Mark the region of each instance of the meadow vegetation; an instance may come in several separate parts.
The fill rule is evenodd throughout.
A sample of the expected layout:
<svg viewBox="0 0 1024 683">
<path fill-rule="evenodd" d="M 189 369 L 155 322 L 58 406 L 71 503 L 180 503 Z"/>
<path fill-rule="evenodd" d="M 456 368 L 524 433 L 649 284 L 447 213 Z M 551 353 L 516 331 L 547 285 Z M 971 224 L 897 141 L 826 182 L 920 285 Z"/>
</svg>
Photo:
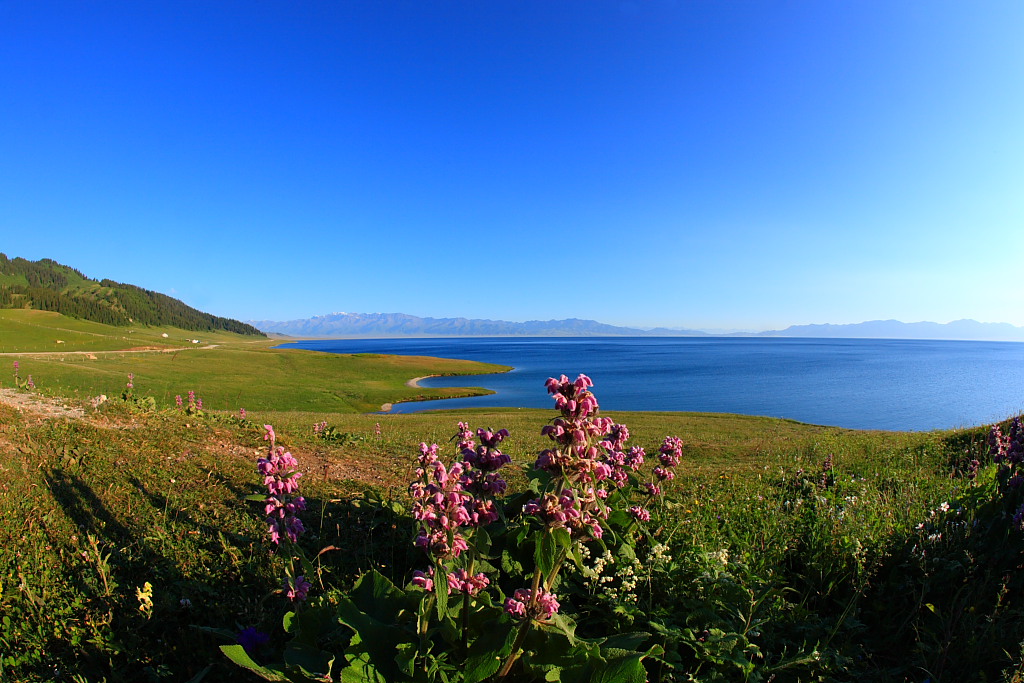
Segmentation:
<svg viewBox="0 0 1024 683">
<path fill-rule="evenodd" d="M 987 427 L 926 433 L 853 431 L 758 417 L 686 413 L 601 413 L 586 381 L 553 383 L 552 410 L 479 409 L 400 415 L 365 412 L 426 390 L 404 386 L 409 377 L 472 370 L 451 360 L 340 356 L 269 349 L 270 344 L 223 336 L 217 348 L 89 357 L 0 356 L 0 391 L 43 399 L 41 405 L 0 403 L 0 681 L 380 680 L 387 681 L 1020 681 L 1021 645 L 1024 429 L 1008 420 L 996 436 Z M 49 413 L 45 400 L 57 398 L 84 410 L 79 419 Z M 19 341 L 42 350 L 52 340 Z"/>
</svg>

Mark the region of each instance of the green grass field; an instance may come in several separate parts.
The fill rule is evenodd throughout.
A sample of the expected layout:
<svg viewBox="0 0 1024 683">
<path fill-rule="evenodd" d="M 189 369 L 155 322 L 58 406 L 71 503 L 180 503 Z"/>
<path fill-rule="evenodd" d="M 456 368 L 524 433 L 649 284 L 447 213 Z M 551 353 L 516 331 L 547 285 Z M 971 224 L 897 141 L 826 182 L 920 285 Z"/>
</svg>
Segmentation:
<svg viewBox="0 0 1024 683">
<path fill-rule="evenodd" d="M 328 545 L 339 549 L 320 556 L 315 591 L 328 601 L 341 599 L 360 573 L 375 568 L 402 586 L 424 559 L 411 545 L 412 521 L 402 513 L 421 441 L 441 443 L 449 459 L 456 422 L 511 431 L 502 449 L 513 457 L 508 479 L 514 491 L 527 486 L 537 453 L 549 443 L 539 432 L 554 410 L 478 409 L 409 414 L 372 414 L 382 403 L 443 395 L 444 390 L 410 389 L 404 382 L 420 375 L 483 371 L 480 364 L 425 358 L 327 354 L 270 348 L 273 344 L 223 334 L 164 353 L 125 353 L 126 348 L 167 343 L 159 330 L 124 331 L 30 311 L 0 311 L 0 346 L 48 355 L 0 356 L 0 387 L 13 396 L 59 397 L 84 408 L 85 418 L 73 420 L 0 403 L 0 681 L 250 681 L 256 678 L 227 661 L 217 647 L 246 627 L 259 627 L 283 645 L 281 578 L 287 562 L 267 542 L 260 504 L 243 499 L 262 490 L 254 462 L 265 449 L 261 425 L 271 423 L 304 472 L 306 551 L 312 556 Z M 662 681 L 1017 681 L 1024 630 L 1024 544 L 1009 524 L 1017 503 L 996 499 L 996 466 L 985 467 L 975 481 L 964 475 L 964 463 L 987 452 L 984 429 L 911 433 L 854 431 L 769 418 L 714 413 L 608 413 L 630 427 L 631 441 L 652 453 L 667 434 L 682 437 L 686 454 L 649 534 L 672 550 L 671 572 L 650 575 L 638 604 L 603 595 L 566 592 L 566 610 L 575 601 L 581 632 L 650 630 L 656 621 L 661 643 L 675 647 L 673 659 L 649 672 Z M 204 415 L 187 414 L 173 403 L 191 389 L 204 399 Z M 13 360 L 37 385 L 35 392 L 12 392 Z M 129 372 L 135 375 L 133 398 L 153 396 L 156 409 L 120 398 Z M 55 338 L 86 354 L 52 353 Z M 334 439 L 314 435 L 317 422 L 328 422 Z M 102 392 L 111 399 L 95 408 L 87 400 Z M 360 500 L 368 488 L 380 498 Z"/>
<path fill-rule="evenodd" d="M 119 396 L 132 372 L 137 393 L 153 396 L 162 407 L 173 404 L 176 396 L 195 390 L 208 409 L 229 411 L 278 409 L 334 413 L 379 411 L 385 403 L 487 394 L 483 388 L 426 389 L 406 386 L 409 379 L 431 375 L 477 374 L 507 371 L 507 367 L 467 361 L 367 354 L 348 355 L 271 348 L 279 342 L 249 338 L 224 332 L 202 335 L 166 327 L 129 330 L 69 318 L 50 312 L 0 310 L 0 353 L 36 354 L 9 356 L 9 369 L 17 359 L 22 377 L 32 375 L 40 391 L 83 398 L 100 394 Z M 0 386 L 12 386 L 0 374 Z M 191 344 L 190 338 L 198 338 L 201 344 Z"/>
</svg>

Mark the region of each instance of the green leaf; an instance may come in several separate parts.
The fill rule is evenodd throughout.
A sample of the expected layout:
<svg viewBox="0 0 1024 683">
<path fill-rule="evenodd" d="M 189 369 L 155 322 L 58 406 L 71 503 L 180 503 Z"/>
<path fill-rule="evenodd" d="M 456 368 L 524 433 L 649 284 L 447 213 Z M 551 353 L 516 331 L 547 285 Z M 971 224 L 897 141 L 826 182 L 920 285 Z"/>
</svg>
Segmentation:
<svg viewBox="0 0 1024 683">
<path fill-rule="evenodd" d="M 492 542 L 490 535 L 484 527 L 478 527 L 473 534 L 473 545 L 477 553 L 482 556 L 485 556 L 489 553 Z"/>
<path fill-rule="evenodd" d="M 501 568 L 503 573 L 510 576 L 521 576 L 523 571 L 523 565 L 512 557 L 508 550 L 503 550 L 501 558 Z"/>
<path fill-rule="evenodd" d="M 570 548 L 572 544 L 572 538 L 568 529 L 561 527 L 553 530 L 552 535 L 558 546 L 564 549 Z"/>
<path fill-rule="evenodd" d="M 630 633 L 623 633 L 614 635 L 606 639 L 602 644 L 602 649 L 609 648 L 618 648 L 624 650 L 635 650 L 637 646 L 650 638 L 650 634 L 643 632 L 634 632 Z"/>
<path fill-rule="evenodd" d="M 350 600 L 358 609 L 377 620 L 389 623 L 397 621 L 398 614 L 405 609 L 412 606 L 411 601 L 405 592 L 395 586 L 391 581 L 375 570 L 371 570 L 365 574 L 357 581 L 350 594 Z"/>
<path fill-rule="evenodd" d="M 341 670 L 341 683 L 384 683 L 387 679 L 379 673 L 371 661 L 368 653 L 364 652 L 350 658 L 350 664 Z"/>
<path fill-rule="evenodd" d="M 268 499 L 266 494 L 251 494 L 244 497 L 244 500 L 256 502 L 264 502 Z"/>
<path fill-rule="evenodd" d="M 613 659 L 594 669 L 593 675 L 590 679 L 592 683 L 647 683 L 647 674 L 642 662 L 643 655 L 635 654 L 624 657 Z"/>
<path fill-rule="evenodd" d="M 517 629 L 511 622 L 505 622 L 481 631 L 479 636 L 470 646 L 464 670 L 464 683 L 477 683 L 488 678 L 497 672 L 503 661 L 510 655 Z"/>
<path fill-rule="evenodd" d="M 543 531 L 536 535 L 534 559 L 537 569 L 545 576 L 549 575 L 553 569 L 555 564 L 557 549 L 553 534 Z"/>
<path fill-rule="evenodd" d="M 417 646 L 413 643 L 400 643 L 396 649 L 395 661 L 402 672 L 410 677 L 414 676 L 417 651 Z"/>
<path fill-rule="evenodd" d="M 267 680 L 272 681 L 289 681 L 289 678 L 285 676 L 282 672 L 261 666 L 252 659 L 241 645 L 236 644 L 234 645 L 226 645 L 220 646 L 221 651 L 234 663 L 253 672 Z"/>
<path fill-rule="evenodd" d="M 329 677 L 334 661 L 334 655 L 318 648 L 301 642 L 297 643 L 292 642 L 284 652 L 284 662 L 290 667 L 298 667 L 303 674 L 317 678 Z"/>
<path fill-rule="evenodd" d="M 436 604 L 438 619 L 444 621 L 448 610 L 448 588 L 449 590 L 447 575 L 439 572 L 434 576 L 434 593 L 436 597 Z"/>
</svg>

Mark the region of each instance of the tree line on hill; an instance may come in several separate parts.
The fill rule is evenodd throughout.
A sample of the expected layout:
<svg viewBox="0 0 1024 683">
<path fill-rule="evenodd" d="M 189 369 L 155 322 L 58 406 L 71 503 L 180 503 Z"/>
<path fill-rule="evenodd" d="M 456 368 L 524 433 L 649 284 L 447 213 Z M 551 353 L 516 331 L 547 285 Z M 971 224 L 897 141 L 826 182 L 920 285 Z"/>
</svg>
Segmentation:
<svg viewBox="0 0 1024 683">
<path fill-rule="evenodd" d="M 261 331 L 246 323 L 205 313 L 167 295 L 107 279 L 95 281 L 76 270 L 49 259 L 31 261 L 21 258 L 10 259 L 0 252 L 0 308 L 29 308 L 56 312 L 67 316 L 115 326 L 139 325 L 158 326 L 171 326 L 193 331 L 221 330 L 244 335 L 265 336 Z"/>
</svg>

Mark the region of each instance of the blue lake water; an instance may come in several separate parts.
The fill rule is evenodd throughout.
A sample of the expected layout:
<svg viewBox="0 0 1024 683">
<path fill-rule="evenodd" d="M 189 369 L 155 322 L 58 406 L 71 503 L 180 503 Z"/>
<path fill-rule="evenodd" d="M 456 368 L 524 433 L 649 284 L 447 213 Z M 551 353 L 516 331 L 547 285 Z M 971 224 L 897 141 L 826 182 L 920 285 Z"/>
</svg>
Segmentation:
<svg viewBox="0 0 1024 683">
<path fill-rule="evenodd" d="M 1024 411 L 1024 344 L 1008 342 L 763 338 L 474 338 L 313 340 L 282 345 L 336 353 L 374 353 L 458 358 L 514 366 L 511 373 L 425 379 L 420 384 L 432 387 L 482 386 L 498 393 L 476 398 L 396 404 L 394 412 L 466 407 L 553 407 L 543 384 L 549 376 L 586 374 L 593 378 L 595 395 L 604 411 L 706 411 L 782 417 L 810 423 L 862 429 L 924 430 L 981 425 Z"/>
</svg>

